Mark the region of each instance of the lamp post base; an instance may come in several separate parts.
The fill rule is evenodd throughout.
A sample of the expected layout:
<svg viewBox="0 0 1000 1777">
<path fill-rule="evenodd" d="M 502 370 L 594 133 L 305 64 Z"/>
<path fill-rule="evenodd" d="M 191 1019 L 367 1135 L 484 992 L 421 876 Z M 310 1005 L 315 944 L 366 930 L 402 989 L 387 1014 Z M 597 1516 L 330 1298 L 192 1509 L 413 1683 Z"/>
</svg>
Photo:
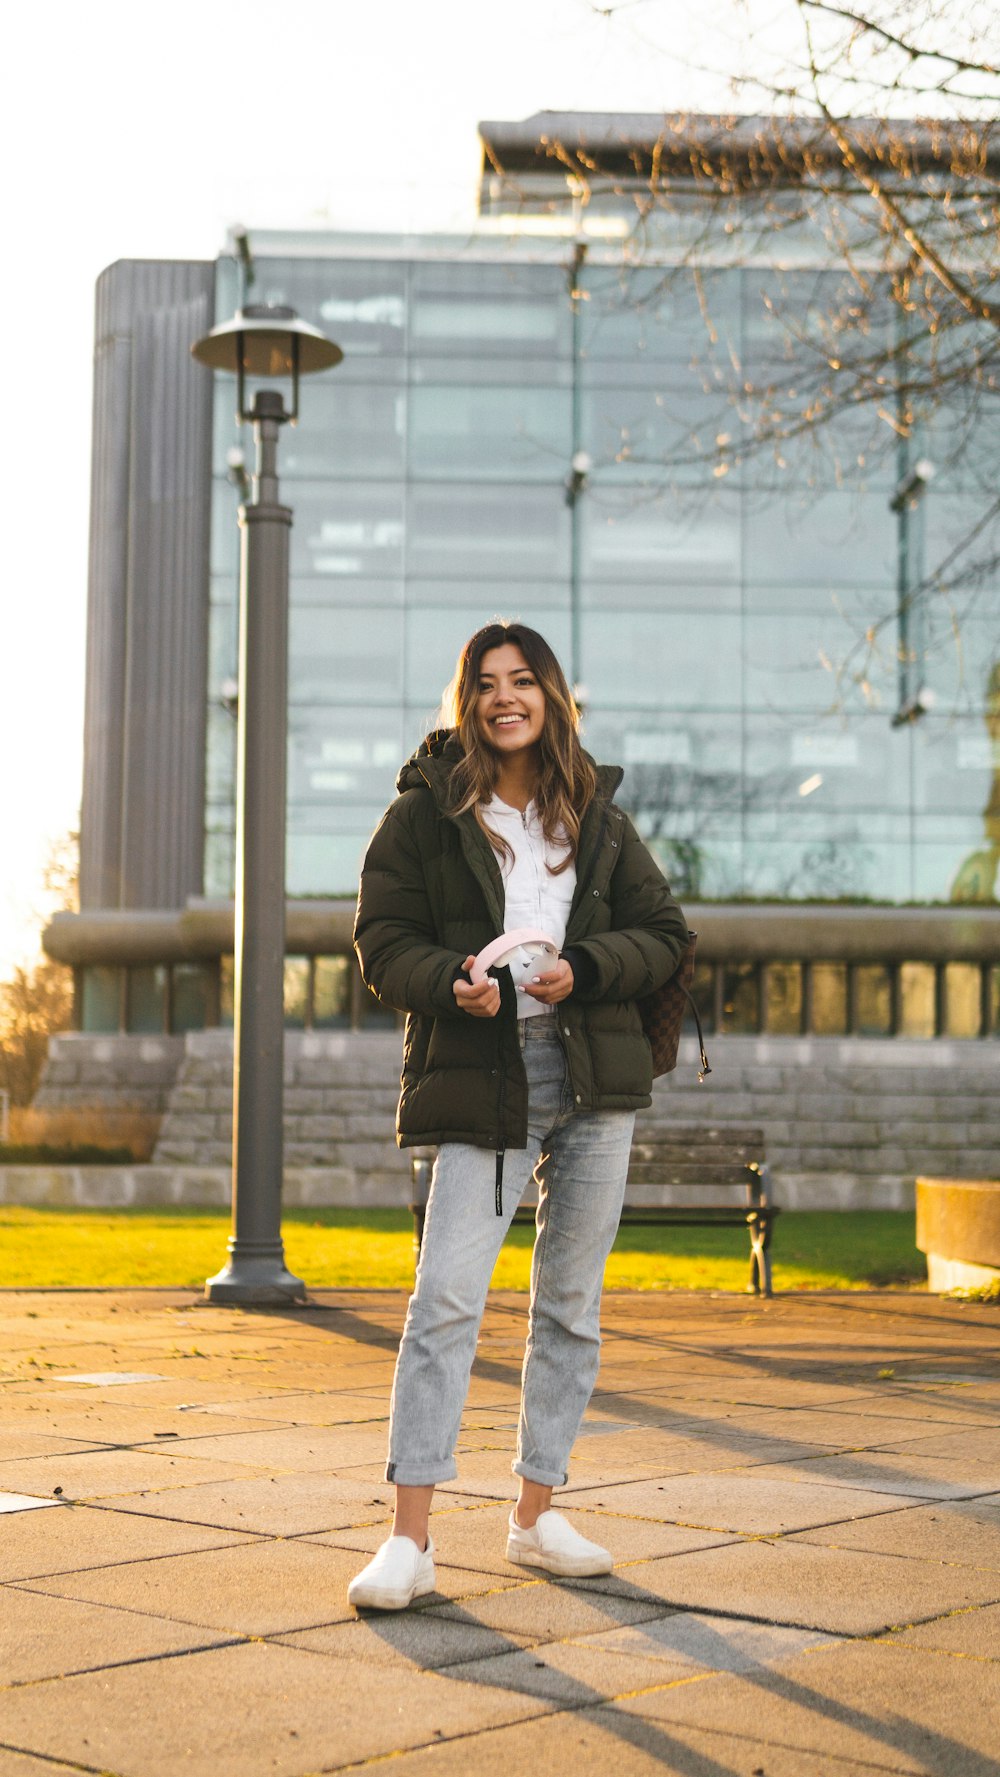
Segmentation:
<svg viewBox="0 0 1000 1777">
<path fill-rule="evenodd" d="M 276 1249 L 265 1253 L 247 1254 L 231 1248 L 228 1262 L 220 1272 L 206 1281 L 204 1300 L 208 1303 L 230 1304 L 240 1306 L 280 1306 L 292 1303 L 305 1303 L 308 1299 L 306 1285 L 288 1270 L 284 1262 L 283 1250 L 280 1243 Z"/>
</svg>

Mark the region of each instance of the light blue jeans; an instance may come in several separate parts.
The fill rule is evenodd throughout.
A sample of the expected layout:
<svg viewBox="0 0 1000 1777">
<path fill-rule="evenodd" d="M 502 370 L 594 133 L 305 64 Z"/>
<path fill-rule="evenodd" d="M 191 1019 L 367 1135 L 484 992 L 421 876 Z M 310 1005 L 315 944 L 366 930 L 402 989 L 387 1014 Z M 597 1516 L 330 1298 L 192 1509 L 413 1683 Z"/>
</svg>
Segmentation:
<svg viewBox="0 0 1000 1777">
<path fill-rule="evenodd" d="M 442 1144 L 434 1169 L 418 1269 L 398 1355 L 392 1393 L 387 1480 L 404 1485 L 429 1485 L 456 1477 L 455 1449 L 490 1278 L 515 1210 L 533 1175 L 539 1186 L 515 1472 L 536 1483 L 565 1485 L 570 1452 L 597 1376 L 600 1347 L 599 1309 L 605 1262 L 619 1225 L 634 1121 L 634 1112 L 578 1113 L 568 1088 L 565 1055 L 556 1027 L 558 1014 L 520 1021 L 519 1030 L 528 1081 L 528 1146 L 505 1152 L 502 1217 L 495 1214 L 495 1154 L 490 1150 L 459 1143 Z"/>
</svg>

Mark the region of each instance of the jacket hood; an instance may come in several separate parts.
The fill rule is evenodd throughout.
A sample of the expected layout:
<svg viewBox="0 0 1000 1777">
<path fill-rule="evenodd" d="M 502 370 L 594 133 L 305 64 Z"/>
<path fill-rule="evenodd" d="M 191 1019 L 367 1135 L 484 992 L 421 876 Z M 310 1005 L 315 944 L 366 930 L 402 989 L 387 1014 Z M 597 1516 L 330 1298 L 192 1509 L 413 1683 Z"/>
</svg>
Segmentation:
<svg viewBox="0 0 1000 1777">
<path fill-rule="evenodd" d="M 428 734 L 401 768 L 396 781 L 398 793 L 422 787 L 429 787 L 442 809 L 447 807 L 447 790 L 452 767 L 464 755 L 455 729 L 438 729 Z M 612 799 L 624 775 L 621 767 L 598 764 L 588 752 L 584 754 L 597 774 L 597 799 L 605 803 Z"/>
</svg>

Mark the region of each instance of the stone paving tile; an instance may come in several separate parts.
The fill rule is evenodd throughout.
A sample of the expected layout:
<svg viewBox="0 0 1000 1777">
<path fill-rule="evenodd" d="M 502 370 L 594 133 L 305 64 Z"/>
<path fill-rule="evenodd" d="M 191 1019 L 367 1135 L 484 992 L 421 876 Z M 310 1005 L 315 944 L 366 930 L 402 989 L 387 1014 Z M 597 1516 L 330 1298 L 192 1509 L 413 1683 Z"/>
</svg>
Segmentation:
<svg viewBox="0 0 1000 1777">
<path fill-rule="evenodd" d="M 64 1573 L 30 1581 L 33 1593 L 116 1606 L 235 1635 L 264 1635 L 345 1619 L 353 1615 L 346 1602 L 346 1588 L 358 1565 L 355 1556 L 297 1541 L 260 1542 L 136 1561 L 125 1566 Z"/>
<path fill-rule="evenodd" d="M 228 1378 L 223 1382 L 187 1377 L 166 1377 L 158 1383 L 88 1390 L 78 1386 L 65 1388 L 49 1383 L 40 1388 L 32 1384 L 18 1383 L 0 1391 L 0 1409 L 5 1410 L 9 1398 L 23 1408 L 27 1401 L 38 1402 L 56 1413 L 66 1406 L 75 1411 L 92 1410 L 99 1406 L 121 1410 L 129 1407 L 174 1410 L 181 1403 L 196 1405 L 218 1401 L 224 1395 L 234 1403 L 255 1401 L 262 1387 L 259 1379 L 250 1380 L 245 1377 Z M 285 1390 L 290 1399 L 302 1392 L 300 1387 Z M 269 1398 L 274 1398 L 279 1391 L 272 1384 L 267 1390 Z"/>
<path fill-rule="evenodd" d="M 1000 1663 L 1000 1603 L 959 1611 L 899 1632 L 892 1637 L 893 1645 L 920 1647 Z M 992 1691 L 1000 1688 L 996 1677 L 983 1679 Z"/>
<path fill-rule="evenodd" d="M 292 1425 L 331 1426 L 380 1422 L 388 1424 L 388 1391 L 363 1399 L 342 1389 L 334 1392 L 319 1390 L 298 1396 L 285 1395 L 273 1398 L 261 1397 L 254 1402 L 255 1421 L 252 1427 L 243 1428 L 238 1425 L 232 1429 L 259 1429 L 268 1421 Z M 218 1420 L 239 1419 L 242 1409 L 239 1403 L 221 1401 L 204 1406 L 204 1416 L 214 1418 L 218 1429 Z"/>
<path fill-rule="evenodd" d="M 9 1585 L 0 1587 L 0 1671 L 4 1687 L 172 1653 L 217 1642 L 220 1638 L 210 1632 L 125 1608 L 109 1608 L 68 1599 L 44 1597 Z M 0 1713 L 5 1720 L 10 1693 L 4 1688 Z"/>
<path fill-rule="evenodd" d="M 941 1499 L 971 1497 L 1000 1490 L 1000 1461 L 981 1462 L 964 1454 L 961 1434 L 952 1441 L 959 1446 L 951 1456 L 928 1456 L 910 1444 L 899 1452 L 872 1451 L 829 1455 L 757 1470 L 762 1479 L 810 1482 L 823 1486 L 852 1487 L 878 1493 Z"/>
<path fill-rule="evenodd" d="M 297 1648 L 268 1642 L 222 1648 L 173 1660 L 120 1667 L 100 1674 L 34 1685 L 5 1695 L 3 1735 L 13 1743 L 53 1757 L 80 1761 L 88 1771 L 126 1772 L 134 1777 L 240 1777 L 265 1770 L 274 1777 L 303 1777 L 418 1745 L 473 1733 L 547 1710 L 546 1702 L 487 1686 L 455 1683 L 434 1673 L 393 1670 L 391 1691 L 383 1668 L 352 1663 L 350 1687 L 342 1685 L 343 1663 Z"/>
<path fill-rule="evenodd" d="M 131 1562 L 124 1566 L 69 1572 L 24 1582 L 31 1592 L 113 1605 L 240 1635 L 267 1635 L 354 1618 L 346 1597 L 349 1581 L 363 1564 L 355 1553 L 295 1539 L 234 1544 L 224 1548 Z M 436 1563 L 437 1599 L 454 1600 L 519 1584 L 519 1573 L 506 1580 Z"/>
<path fill-rule="evenodd" d="M 165 1452 L 143 1450 L 99 1449 L 92 1452 L 0 1462 L 0 1489 L 50 1495 L 58 1486 L 64 1499 L 97 1499 L 144 1490 L 154 1491 L 241 1476 L 250 1478 L 256 1471 L 247 1464 L 214 1462 L 191 1457 L 174 1457 Z"/>
<path fill-rule="evenodd" d="M 749 1672 L 788 1660 L 811 1648 L 830 1644 L 832 1638 L 826 1633 L 698 1612 L 678 1611 L 640 1626 L 590 1634 L 583 1645 L 619 1656 L 632 1656 L 675 1663 L 680 1662 L 687 1670 Z"/>
<path fill-rule="evenodd" d="M 683 1418 L 686 1410 L 698 1417 L 724 1413 L 734 1408 L 787 1408 L 814 1407 L 848 1411 L 862 1410 L 864 1402 L 872 1398 L 870 1388 L 815 1379 L 769 1378 L 752 1374 L 737 1382 L 730 1378 L 702 1377 L 694 1389 L 686 1376 L 681 1375 L 651 1387 L 646 1377 L 640 1388 L 626 1387 L 628 1401 L 662 1405 L 664 1410 Z M 592 1399 L 592 1407 L 598 1406 L 606 1396 L 615 1392 L 607 1389 L 603 1373 Z"/>
<path fill-rule="evenodd" d="M 355 1660 L 383 1667 L 408 1667 L 420 1670 L 440 1670 L 471 1659 L 509 1653 L 522 1645 L 525 1638 L 462 1620 L 454 1620 L 437 1610 L 425 1609 L 395 1613 L 368 1612 L 351 1622 L 334 1623 L 320 1628 L 281 1635 L 270 1639 L 345 1660 Z"/>
<path fill-rule="evenodd" d="M 909 1495 L 890 1496 L 861 1489 L 785 1481 L 783 1468 L 770 1478 L 762 1477 L 759 1467 L 744 1473 L 730 1472 L 669 1479 L 659 1483 L 649 1481 L 576 1487 L 571 1484 L 559 1497 L 566 1508 L 595 1507 L 717 1531 L 766 1536 L 886 1510 L 894 1503 L 901 1506 L 911 1504 Z"/>
<path fill-rule="evenodd" d="M 486 1626 L 511 1635 L 541 1642 L 560 1641 L 602 1629 L 646 1621 L 663 1615 L 663 1606 L 657 1599 L 633 1586 L 628 1596 L 600 1589 L 595 1581 L 553 1582 L 544 1577 L 452 1604 L 432 1604 L 429 1609 L 459 1621 Z"/>
<path fill-rule="evenodd" d="M 81 1766 L 75 1762 L 72 1766 L 46 1758 L 37 1758 L 4 1743 L 0 1736 L 0 1777 L 79 1777 Z"/>
<path fill-rule="evenodd" d="M 890 1415 L 901 1421 L 912 1419 L 932 1425 L 959 1423 L 994 1425 L 1000 1422 L 1000 1401 L 990 1403 L 968 1399 L 964 1389 L 952 1390 L 922 1388 L 918 1389 L 887 1385 L 884 1393 L 860 1397 L 854 1404 L 852 1410 L 860 1414 Z"/>
<path fill-rule="evenodd" d="M 64 1435 L 52 1435 L 40 1430 L 36 1432 L 10 1429 L 5 1423 L 0 1422 L 0 1486 L 2 1482 L 4 1464 L 17 1460 L 58 1455 L 81 1454 L 84 1450 L 98 1448 L 102 1442 L 100 1438 L 92 1436 L 80 1438 Z"/>
<path fill-rule="evenodd" d="M 90 1444 L 132 1444 L 155 1442 L 158 1433 L 168 1433 L 171 1440 L 202 1435 L 218 1436 L 220 1420 L 200 1411 L 186 1412 L 179 1419 L 177 1404 L 165 1403 L 159 1407 L 108 1405 L 90 1400 L 67 1402 L 62 1398 L 56 1404 L 48 1397 L 32 1406 L 25 1403 L 14 1413 L 0 1401 L 0 1460 L 6 1452 L 9 1432 L 24 1433 L 40 1436 L 49 1434 Z M 249 1432 L 273 1428 L 273 1417 L 247 1417 L 245 1402 L 232 1405 L 234 1431 Z"/>
<path fill-rule="evenodd" d="M 226 1481 L 163 1490 L 155 1493 L 122 1494 L 107 1502 L 109 1509 L 204 1525 L 212 1525 L 267 1535 L 296 1536 L 336 1530 L 353 1525 L 386 1521 L 391 1515 L 392 1489 L 380 1480 L 376 1483 L 314 1473 L 270 1475 L 266 1473 L 249 1479 L 236 1477 Z"/>
<path fill-rule="evenodd" d="M 871 1551 L 1000 1571 L 1000 1493 L 982 1499 L 923 1502 L 903 1510 L 891 1509 L 883 1515 L 795 1533 L 786 1541 L 822 1544 L 832 1547 Z"/>
<path fill-rule="evenodd" d="M 790 1447 L 799 1446 L 804 1457 L 809 1446 L 827 1446 L 844 1449 L 906 1447 L 910 1444 L 921 1444 L 931 1434 L 925 1421 L 900 1419 L 890 1415 L 831 1409 L 807 1408 L 785 1410 L 741 1408 L 730 1430 L 715 1433 L 724 1447 L 727 1436 L 750 1441 L 771 1438 Z M 698 1430 L 692 1425 L 687 1434 L 697 1438 Z M 940 1431 L 939 1421 L 933 1430 Z"/>
<path fill-rule="evenodd" d="M 525 1723 L 399 1755 L 391 1760 L 376 1758 L 365 1765 L 366 1777 L 467 1777 L 474 1771 L 492 1769 L 540 1777 L 608 1777 L 608 1772 L 627 1772 L 629 1777 L 746 1777 L 750 1771 L 764 1772 L 760 1759 L 766 1757 L 766 1777 L 880 1777 L 893 1767 L 838 1757 L 816 1746 L 804 1764 L 802 1753 L 769 1744 L 749 1752 L 747 1737 L 645 1720 L 612 1704 L 565 1713 L 550 1714 Z"/>
<path fill-rule="evenodd" d="M 829 1644 L 829 1638 L 798 1630 L 743 1623 L 724 1618 L 678 1613 L 640 1627 L 632 1627 L 508 1653 L 502 1657 L 482 1658 L 454 1668 L 452 1676 L 504 1685 L 530 1695 L 546 1696 L 573 1708 L 685 1679 L 703 1671 L 757 1672 L 798 1656 L 808 1648 Z"/>
<path fill-rule="evenodd" d="M 824 1454 L 823 1442 L 806 1443 L 799 1439 L 741 1434 L 735 1427 L 724 1433 L 681 1437 L 654 1430 L 638 1430 L 629 1434 L 610 1433 L 591 1443 L 583 1436 L 573 1450 L 571 1480 L 575 1486 L 587 1485 L 587 1476 L 597 1470 L 600 1480 L 612 1472 L 630 1480 L 748 1468 L 787 1462 L 799 1462 Z"/>
<path fill-rule="evenodd" d="M 671 1729 L 680 1724 L 740 1732 L 744 1735 L 744 1770 L 760 1765 L 771 1777 L 773 1744 L 798 1755 L 811 1777 L 815 1750 L 867 1762 L 869 1768 L 950 1777 L 996 1777 L 1000 1739 L 1000 1687 L 986 1688 L 980 1663 L 918 1649 L 865 1641 L 808 1653 L 778 1668 L 746 1677 L 728 1674 L 654 1692 L 619 1703 L 620 1711 Z"/>
<path fill-rule="evenodd" d="M 201 1433 L 194 1439 L 183 1437 L 172 1444 L 172 1453 L 180 1457 L 193 1457 L 222 1464 L 267 1471 L 331 1472 L 367 1461 L 385 1461 L 386 1423 L 376 1423 L 363 1427 L 271 1427 L 248 1433 Z"/>
<path fill-rule="evenodd" d="M 168 1554 L 234 1545 L 242 1539 L 225 1530 L 170 1523 L 158 1519 L 86 1506 L 60 1506 L 54 1512 L 29 1511 L 5 1520 L 0 1540 L 0 1581 L 26 1580 L 92 1567 L 97 1569 Z"/>
<path fill-rule="evenodd" d="M 937 1562 L 819 1547 L 783 1540 L 772 1542 L 756 1540 L 629 1566 L 623 1575 L 637 1597 L 657 1598 L 675 1608 L 722 1612 L 849 1636 L 877 1633 L 951 1610 L 1000 1599 L 1000 1575 L 966 1567 L 944 1567 Z"/>
<path fill-rule="evenodd" d="M 912 1449 L 921 1457 L 942 1457 L 963 1464 L 970 1459 L 987 1466 L 992 1465 L 1000 1483 L 1000 1428 L 963 1426 L 961 1433 L 952 1429 L 943 1433 L 938 1430 L 915 1443 L 911 1440 L 899 1447 L 901 1453 L 908 1456 Z M 888 1454 L 897 1447 L 894 1440 L 888 1440 L 882 1447 L 882 1452 Z"/>
<path fill-rule="evenodd" d="M 523 1570 L 514 1568 L 505 1557 L 510 1505 L 484 1502 L 471 1507 L 467 1501 L 465 1507 L 433 1510 L 430 1525 L 439 1560 L 478 1572 L 508 1576 L 515 1572 L 523 1579 Z M 730 1538 L 712 1533 L 601 1512 L 572 1511 L 572 1524 L 586 1536 L 611 1549 L 617 1566 L 631 1562 L 713 1546 Z M 364 1552 L 374 1551 L 385 1535 L 385 1525 L 368 1528 L 362 1526 L 309 1539 Z"/>
</svg>

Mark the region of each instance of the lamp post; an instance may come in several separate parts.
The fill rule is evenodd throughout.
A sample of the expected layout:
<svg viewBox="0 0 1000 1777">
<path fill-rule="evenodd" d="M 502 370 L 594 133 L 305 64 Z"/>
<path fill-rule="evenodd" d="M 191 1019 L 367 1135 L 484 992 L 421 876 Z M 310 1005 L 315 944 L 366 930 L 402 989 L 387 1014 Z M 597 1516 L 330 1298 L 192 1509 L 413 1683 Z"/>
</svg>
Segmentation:
<svg viewBox="0 0 1000 1777">
<path fill-rule="evenodd" d="M 241 537 L 236 818 L 234 1065 L 232 1228 L 225 1267 L 204 1286 L 207 1301 L 263 1306 L 306 1299 L 306 1287 L 285 1266 L 281 1229 L 283 1149 L 284 974 L 289 543 L 293 512 L 279 501 L 277 446 L 281 426 L 298 418 L 299 376 L 333 367 L 343 359 L 341 349 L 285 306 L 252 305 L 199 340 L 190 349 L 200 364 L 237 375 L 237 420 L 253 423 L 257 458 L 250 496 L 240 508 Z M 292 379 L 292 407 L 287 411 L 281 390 L 257 388 L 247 408 L 247 379 Z"/>
</svg>

